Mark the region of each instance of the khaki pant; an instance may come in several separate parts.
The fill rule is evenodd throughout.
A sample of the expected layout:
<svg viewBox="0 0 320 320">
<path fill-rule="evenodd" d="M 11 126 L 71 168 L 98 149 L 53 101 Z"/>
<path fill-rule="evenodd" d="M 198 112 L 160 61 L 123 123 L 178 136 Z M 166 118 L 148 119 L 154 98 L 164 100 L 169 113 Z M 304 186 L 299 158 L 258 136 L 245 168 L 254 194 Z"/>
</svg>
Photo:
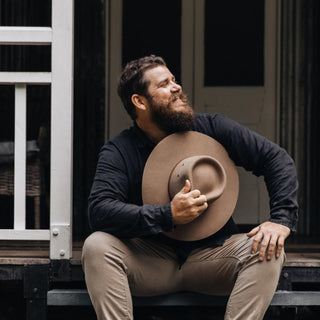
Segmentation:
<svg viewBox="0 0 320 320">
<path fill-rule="evenodd" d="M 131 294 L 135 296 L 148 296 L 165 294 L 180 291 L 190 291 L 216 295 L 230 295 L 226 310 L 225 319 L 257 320 L 262 319 L 276 289 L 284 259 L 284 253 L 277 259 L 262 262 L 258 261 L 258 254 L 251 254 L 252 239 L 248 238 L 245 234 L 237 234 L 226 240 L 223 246 L 204 248 L 193 250 L 184 265 L 179 270 L 175 254 L 172 249 L 164 245 L 147 240 L 139 239 L 121 240 L 109 234 L 102 232 L 95 232 L 86 239 L 83 249 L 83 267 L 88 291 L 99 320 L 120 320 L 133 319 L 133 312 Z"/>
</svg>

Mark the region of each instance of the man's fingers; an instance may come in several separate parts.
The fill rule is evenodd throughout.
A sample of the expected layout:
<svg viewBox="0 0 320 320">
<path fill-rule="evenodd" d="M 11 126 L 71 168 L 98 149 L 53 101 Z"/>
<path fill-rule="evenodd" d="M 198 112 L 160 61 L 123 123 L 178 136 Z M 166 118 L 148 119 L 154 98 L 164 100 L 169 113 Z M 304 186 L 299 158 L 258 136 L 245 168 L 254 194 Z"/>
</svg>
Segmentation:
<svg viewBox="0 0 320 320">
<path fill-rule="evenodd" d="M 263 223 L 257 227 L 251 230 L 247 235 L 249 237 L 253 237 L 252 254 L 259 252 L 259 260 L 262 261 L 266 258 L 267 260 L 271 260 L 275 254 L 276 259 L 280 257 L 284 247 L 285 239 L 290 235 L 290 229 L 286 226 L 268 221 Z"/>
<path fill-rule="evenodd" d="M 285 241 L 285 237 L 284 236 L 280 236 L 278 239 L 277 244 L 276 254 L 276 258 L 279 258 L 283 249 Z"/>
<path fill-rule="evenodd" d="M 207 202 L 207 199 L 205 195 L 201 195 L 199 196 L 194 198 L 194 204 L 197 205 L 202 205 Z"/>
<path fill-rule="evenodd" d="M 273 235 L 270 240 L 269 242 L 267 254 L 267 260 L 271 260 L 272 258 L 275 253 L 278 238 L 277 235 Z"/>
<path fill-rule="evenodd" d="M 190 191 L 185 193 L 185 195 L 188 199 L 189 197 L 190 202 L 192 205 L 201 206 L 205 203 L 207 202 L 207 200 L 206 196 L 201 194 L 200 190 L 196 189 Z M 187 183 L 190 183 L 189 180 L 186 180 L 186 185 L 185 185 L 184 189 L 185 191 L 187 190 L 189 186 L 188 187 Z"/>
<path fill-rule="evenodd" d="M 270 240 L 270 235 L 265 235 L 264 234 L 263 239 L 261 242 L 259 256 L 259 260 L 262 261 L 264 260 L 268 247 Z"/>
<path fill-rule="evenodd" d="M 174 224 L 184 224 L 188 223 L 192 221 L 200 215 L 208 207 L 207 200 L 205 195 L 201 195 L 200 191 L 196 189 L 191 191 L 191 185 L 190 180 L 186 179 L 184 187 L 172 198 L 171 204 L 172 216 Z"/>
<path fill-rule="evenodd" d="M 201 196 L 201 192 L 197 189 L 190 191 L 190 196 L 194 198 L 197 198 Z"/>
<path fill-rule="evenodd" d="M 263 261 L 266 256 L 267 260 L 271 260 L 274 255 L 278 258 L 279 258 L 283 249 L 285 240 L 285 237 L 281 236 L 280 235 L 279 239 L 277 235 L 262 234 L 264 233 L 260 232 L 254 237 L 252 248 L 252 254 L 254 254 L 258 252 L 259 249 L 259 261 Z"/>
<path fill-rule="evenodd" d="M 250 238 L 258 233 L 260 229 L 260 226 L 258 226 L 254 228 L 248 233 L 247 232 L 247 236 Z"/>
<path fill-rule="evenodd" d="M 262 240 L 263 236 L 263 234 L 264 233 L 260 232 L 256 234 L 253 240 L 252 250 L 252 254 L 255 254 L 258 250 L 259 245 Z"/>
<path fill-rule="evenodd" d="M 198 211 L 200 214 L 208 208 L 208 206 L 207 202 L 204 202 L 203 204 L 198 207 Z"/>
</svg>

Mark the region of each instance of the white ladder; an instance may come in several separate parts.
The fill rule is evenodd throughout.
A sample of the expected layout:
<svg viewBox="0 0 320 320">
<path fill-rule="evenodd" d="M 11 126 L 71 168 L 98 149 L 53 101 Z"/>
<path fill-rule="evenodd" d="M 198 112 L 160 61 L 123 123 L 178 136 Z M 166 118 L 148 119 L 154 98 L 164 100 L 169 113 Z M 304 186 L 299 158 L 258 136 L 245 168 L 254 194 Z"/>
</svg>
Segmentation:
<svg viewBox="0 0 320 320">
<path fill-rule="evenodd" d="M 15 85 L 15 126 L 14 191 L 14 229 L 0 229 L 0 240 L 50 240 L 50 259 L 69 259 L 72 254 L 72 209 L 73 135 L 73 32 L 74 0 L 52 0 L 52 27 L 0 27 L 0 44 L 11 45 L 51 45 L 52 68 L 51 72 L 0 72 L 0 84 Z M 26 109 L 27 84 L 51 85 L 51 154 L 50 217 L 50 230 L 34 230 L 26 229 L 25 187 L 26 183 Z"/>
</svg>

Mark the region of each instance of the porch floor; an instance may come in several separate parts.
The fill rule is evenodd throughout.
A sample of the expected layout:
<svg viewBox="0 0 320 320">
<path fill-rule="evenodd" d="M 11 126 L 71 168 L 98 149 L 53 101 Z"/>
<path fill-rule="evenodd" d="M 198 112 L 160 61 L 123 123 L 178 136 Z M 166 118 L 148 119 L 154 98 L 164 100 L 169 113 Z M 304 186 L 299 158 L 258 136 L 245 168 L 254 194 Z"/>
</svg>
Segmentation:
<svg viewBox="0 0 320 320">
<path fill-rule="evenodd" d="M 45 264 L 50 264 L 49 243 L 39 241 L 33 242 L 23 241 L 0 241 L 0 265 L 22 265 Z M 320 244 L 305 244 L 301 245 L 297 244 L 288 244 L 286 247 L 286 252 L 287 258 L 285 266 L 290 267 L 320 267 Z M 70 264 L 75 265 L 81 265 L 81 253 L 83 242 L 73 242 L 73 252 L 72 257 L 70 260 Z"/>
</svg>

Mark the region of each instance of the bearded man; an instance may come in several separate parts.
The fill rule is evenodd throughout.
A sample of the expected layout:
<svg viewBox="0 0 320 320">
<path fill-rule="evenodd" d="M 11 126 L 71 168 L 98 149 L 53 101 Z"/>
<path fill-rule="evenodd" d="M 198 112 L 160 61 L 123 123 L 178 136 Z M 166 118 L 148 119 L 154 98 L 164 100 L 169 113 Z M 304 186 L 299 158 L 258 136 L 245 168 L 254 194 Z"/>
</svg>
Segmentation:
<svg viewBox="0 0 320 320">
<path fill-rule="evenodd" d="M 134 122 L 133 126 L 105 144 L 100 154 L 89 200 L 89 221 L 93 232 L 85 241 L 82 260 L 87 287 L 98 319 L 133 319 L 131 295 L 144 296 L 158 295 L 181 291 L 191 291 L 217 295 L 230 295 L 226 309 L 225 319 L 262 319 L 275 291 L 284 260 L 284 243 L 297 222 L 297 182 L 294 162 L 282 148 L 235 122 L 219 114 L 195 114 L 181 88 L 161 57 L 152 55 L 129 62 L 123 70 L 118 87 L 118 92 L 127 111 Z M 216 140 L 223 146 L 235 164 L 264 177 L 270 197 L 270 219 L 256 227 L 247 234 L 240 234 L 231 216 L 217 232 L 197 240 L 185 241 L 166 236 L 177 228 L 194 222 L 208 207 L 207 197 L 197 189 L 192 188 L 190 181 L 186 179 L 182 188 L 165 204 L 143 204 L 141 188 L 143 173 L 148 158 L 159 142 L 170 135 L 182 131 L 199 132 Z"/>
</svg>

